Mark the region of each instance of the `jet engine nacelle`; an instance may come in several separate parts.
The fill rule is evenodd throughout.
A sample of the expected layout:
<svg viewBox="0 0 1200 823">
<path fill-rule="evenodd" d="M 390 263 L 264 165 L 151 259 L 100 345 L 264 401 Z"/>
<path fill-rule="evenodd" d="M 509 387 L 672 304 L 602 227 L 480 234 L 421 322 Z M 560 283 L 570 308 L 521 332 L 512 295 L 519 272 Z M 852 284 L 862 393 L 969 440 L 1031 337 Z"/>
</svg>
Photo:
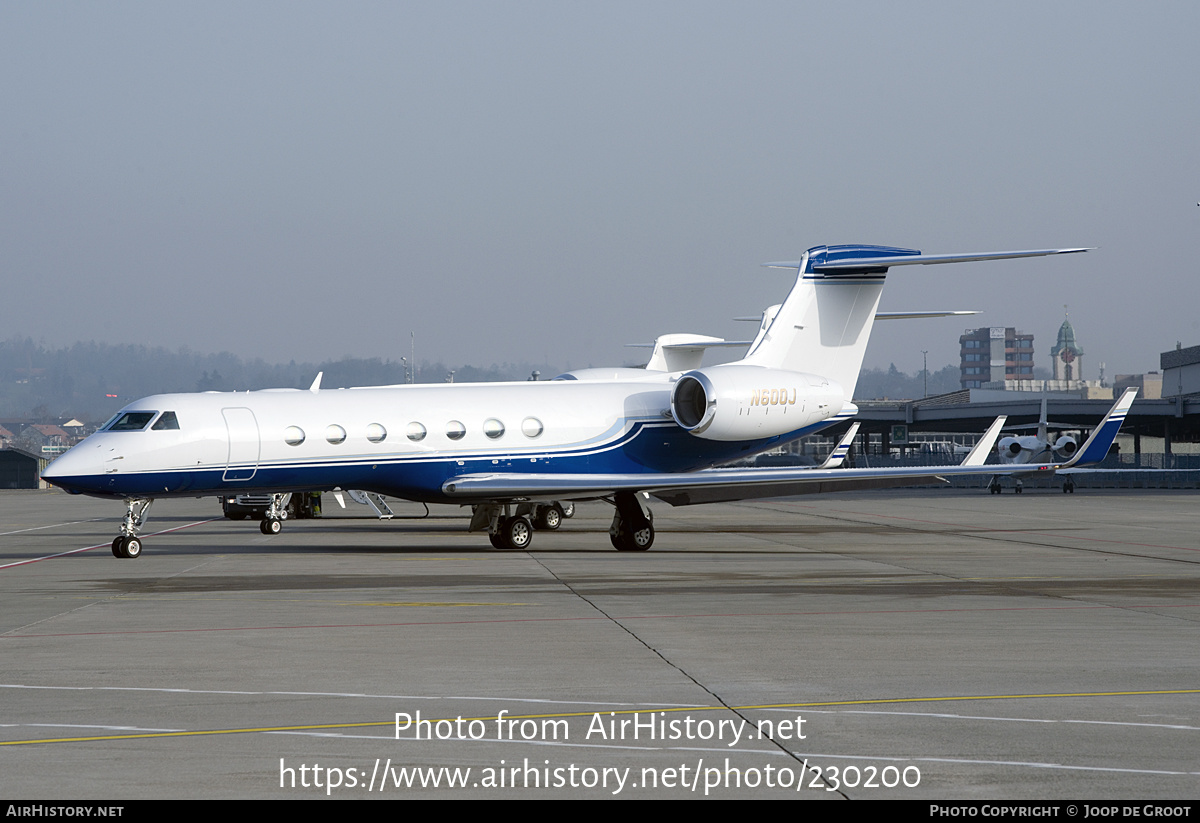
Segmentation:
<svg viewBox="0 0 1200 823">
<path fill-rule="evenodd" d="M 1067 435 L 1063 435 L 1056 440 L 1053 446 L 1054 451 L 1059 455 L 1065 458 L 1069 458 L 1073 456 L 1078 448 L 1078 444 L 1074 437 Z"/>
<path fill-rule="evenodd" d="M 843 388 L 834 381 L 812 374 L 740 364 L 724 364 L 686 372 L 677 380 L 671 396 L 671 413 L 677 424 L 695 436 L 708 440 L 727 441 L 749 440 L 783 435 L 821 422 L 839 414 L 844 404 Z"/>
</svg>

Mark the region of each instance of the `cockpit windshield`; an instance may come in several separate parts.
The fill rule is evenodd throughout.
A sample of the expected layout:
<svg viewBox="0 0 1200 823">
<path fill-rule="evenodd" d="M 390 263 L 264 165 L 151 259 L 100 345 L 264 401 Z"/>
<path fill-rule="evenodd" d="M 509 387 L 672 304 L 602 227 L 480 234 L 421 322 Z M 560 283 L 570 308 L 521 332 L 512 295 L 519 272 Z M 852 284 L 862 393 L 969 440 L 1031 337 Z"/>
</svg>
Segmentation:
<svg viewBox="0 0 1200 823">
<path fill-rule="evenodd" d="M 141 431 L 155 416 L 157 411 L 130 411 L 119 415 L 104 431 L 114 432 L 121 431 Z"/>
<path fill-rule="evenodd" d="M 152 425 L 152 430 L 177 430 L 180 428 L 175 411 L 164 411 L 157 421 Z"/>
</svg>

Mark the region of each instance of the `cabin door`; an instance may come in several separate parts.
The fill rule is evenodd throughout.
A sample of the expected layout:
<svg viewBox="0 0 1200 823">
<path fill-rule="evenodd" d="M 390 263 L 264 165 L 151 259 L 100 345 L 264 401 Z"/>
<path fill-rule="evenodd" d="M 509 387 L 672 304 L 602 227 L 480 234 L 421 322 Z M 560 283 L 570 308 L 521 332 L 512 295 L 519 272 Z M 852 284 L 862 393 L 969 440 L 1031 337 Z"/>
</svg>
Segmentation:
<svg viewBox="0 0 1200 823">
<path fill-rule="evenodd" d="M 223 477 L 224 481 L 245 481 L 253 478 L 257 470 L 260 452 L 260 442 L 257 421 L 252 411 L 248 408 L 224 408 L 222 412 L 226 426 L 228 438 L 228 455 L 226 468 Z"/>
</svg>

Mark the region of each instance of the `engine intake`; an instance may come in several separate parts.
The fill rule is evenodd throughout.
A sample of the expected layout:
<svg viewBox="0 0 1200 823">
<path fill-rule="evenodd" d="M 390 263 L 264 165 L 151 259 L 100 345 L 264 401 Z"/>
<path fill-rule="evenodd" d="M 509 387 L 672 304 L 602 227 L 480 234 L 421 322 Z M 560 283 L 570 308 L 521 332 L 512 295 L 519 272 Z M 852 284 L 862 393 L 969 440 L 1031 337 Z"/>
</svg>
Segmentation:
<svg viewBox="0 0 1200 823">
<path fill-rule="evenodd" d="M 699 438 L 724 441 L 749 440 L 779 436 L 814 425 L 839 413 L 845 403 L 840 385 L 823 377 L 804 373 L 737 364 L 725 364 L 685 373 L 676 383 L 671 395 L 671 413 L 677 424 Z"/>
</svg>

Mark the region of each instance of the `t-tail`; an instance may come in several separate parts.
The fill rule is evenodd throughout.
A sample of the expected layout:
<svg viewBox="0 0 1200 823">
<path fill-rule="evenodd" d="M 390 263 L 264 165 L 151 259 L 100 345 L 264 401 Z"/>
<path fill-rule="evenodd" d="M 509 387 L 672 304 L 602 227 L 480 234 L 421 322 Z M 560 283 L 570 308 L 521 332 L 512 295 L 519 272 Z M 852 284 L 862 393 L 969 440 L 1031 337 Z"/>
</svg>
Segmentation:
<svg viewBox="0 0 1200 823">
<path fill-rule="evenodd" d="M 837 245 L 811 247 L 799 261 L 767 263 L 767 267 L 797 269 L 797 280 L 791 292 L 762 331 L 742 363 L 776 369 L 818 374 L 840 384 L 848 400 L 853 396 L 888 269 L 895 266 L 936 264 L 1031 257 L 1087 251 L 1081 248 L 942 255 L 924 255 L 918 250 L 874 245 Z"/>
<path fill-rule="evenodd" d="M 679 377 L 671 394 L 671 416 L 680 427 L 699 438 L 728 441 L 756 441 L 762 446 L 808 434 L 851 417 L 857 412 L 852 400 L 888 269 L 893 266 L 963 262 L 1040 256 L 1085 251 L 1081 248 L 951 255 L 926 255 L 917 250 L 873 245 L 814 246 L 798 261 L 764 265 L 797 270 L 796 283 L 783 303 L 764 312 L 763 326 L 745 358 L 740 361 L 690 370 Z"/>
</svg>

